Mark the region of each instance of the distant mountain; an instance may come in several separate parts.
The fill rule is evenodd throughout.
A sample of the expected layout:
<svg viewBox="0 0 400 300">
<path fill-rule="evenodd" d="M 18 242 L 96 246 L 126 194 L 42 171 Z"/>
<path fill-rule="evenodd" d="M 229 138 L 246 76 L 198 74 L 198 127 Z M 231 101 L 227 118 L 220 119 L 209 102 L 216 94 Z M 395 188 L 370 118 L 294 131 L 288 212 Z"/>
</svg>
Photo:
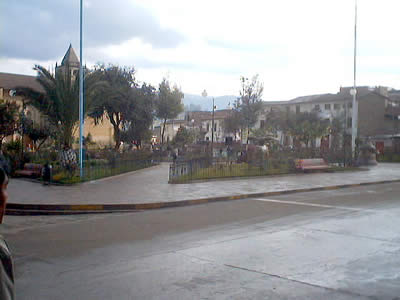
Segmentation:
<svg viewBox="0 0 400 300">
<path fill-rule="evenodd" d="M 212 109 L 212 97 L 208 96 L 209 97 L 204 97 L 199 95 L 189 94 L 185 94 L 184 97 L 183 101 L 185 108 L 192 111 L 197 110 L 207 111 L 211 111 Z M 223 109 L 227 109 L 229 105 L 229 102 L 232 106 L 237 97 L 238 96 L 220 96 L 218 97 L 214 97 L 215 99 L 215 106 L 216 104 L 218 110 Z"/>
</svg>

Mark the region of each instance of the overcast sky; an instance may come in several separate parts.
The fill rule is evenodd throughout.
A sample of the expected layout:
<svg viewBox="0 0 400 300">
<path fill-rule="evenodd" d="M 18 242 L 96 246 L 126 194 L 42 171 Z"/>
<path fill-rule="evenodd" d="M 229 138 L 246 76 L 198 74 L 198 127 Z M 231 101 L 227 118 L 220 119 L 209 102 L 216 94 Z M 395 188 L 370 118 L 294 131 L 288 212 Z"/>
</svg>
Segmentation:
<svg viewBox="0 0 400 300">
<path fill-rule="evenodd" d="M 185 0 L 84 0 L 84 61 L 89 65 L 99 62 L 110 63 L 136 67 L 138 79 L 157 85 L 164 76 L 179 85 L 185 93 L 200 94 L 205 88 L 210 96 L 237 95 L 240 88 L 240 75 L 250 77 L 257 73 L 265 87 L 264 100 L 286 100 L 299 96 L 329 92 L 336 93 L 341 86 L 352 86 L 353 69 L 354 0 L 249 0 L 245 1 L 223 0 L 205 0 L 199 1 Z M 0 6 L 0 71 L 34 75 L 33 66 L 39 64 L 48 67 L 60 62 L 70 42 L 79 56 L 79 0 L 2 0 Z M 358 0 L 358 85 L 379 85 L 400 88 L 400 56 L 399 19 L 400 4 L 399 0 Z"/>
</svg>

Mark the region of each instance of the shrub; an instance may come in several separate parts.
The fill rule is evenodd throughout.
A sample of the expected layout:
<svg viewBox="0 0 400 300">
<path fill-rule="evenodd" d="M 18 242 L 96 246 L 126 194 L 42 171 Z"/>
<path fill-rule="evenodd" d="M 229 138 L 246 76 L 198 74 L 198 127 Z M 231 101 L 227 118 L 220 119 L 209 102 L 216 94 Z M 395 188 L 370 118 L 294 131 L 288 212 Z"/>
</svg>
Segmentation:
<svg viewBox="0 0 400 300">
<path fill-rule="evenodd" d="M 5 151 L 10 152 L 14 152 L 18 153 L 21 152 L 22 148 L 22 143 L 20 139 L 15 139 L 17 140 L 11 141 L 9 142 L 4 144 L 4 147 Z"/>
<path fill-rule="evenodd" d="M 104 159 L 92 159 L 88 161 L 90 166 L 95 166 L 106 165 L 108 164 L 108 160 Z"/>
<path fill-rule="evenodd" d="M 65 171 L 60 171 L 62 172 L 59 172 L 54 175 L 53 174 L 52 181 L 55 182 L 65 184 L 73 184 L 81 182 L 81 180 L 79 176 L 73 176 L 71 177 L 69 173 Z"/>
</svg>

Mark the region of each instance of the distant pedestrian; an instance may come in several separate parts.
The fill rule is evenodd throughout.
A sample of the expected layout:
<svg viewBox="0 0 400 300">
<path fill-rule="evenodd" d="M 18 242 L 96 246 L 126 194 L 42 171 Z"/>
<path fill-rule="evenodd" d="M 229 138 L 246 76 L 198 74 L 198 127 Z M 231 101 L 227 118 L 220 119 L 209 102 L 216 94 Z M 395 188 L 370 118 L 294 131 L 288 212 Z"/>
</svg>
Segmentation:
<svg viewBox="0 0 400 300">
<path fill-rule="evenodd" d="M 50 162 L 46 162 L 42 170 L 42 175 L 43 183 L 46 185 L 50 183 L 52 175 L 52 166 L 48 163 Z"/>
<path fill-rule="evenodd" d="M 14 280 L 13 264 L 10 251 L 8 246 L 6 242 L 2 236 L 0 236 L 0 300 L 10 300 L 15 299 Z M 7 189 L 8 183 L 8 177 L 5 171 L 0 166 L 0 225 L 2 222 L 6 207 L 6 203 L 8 199 Z"/>
</svg>

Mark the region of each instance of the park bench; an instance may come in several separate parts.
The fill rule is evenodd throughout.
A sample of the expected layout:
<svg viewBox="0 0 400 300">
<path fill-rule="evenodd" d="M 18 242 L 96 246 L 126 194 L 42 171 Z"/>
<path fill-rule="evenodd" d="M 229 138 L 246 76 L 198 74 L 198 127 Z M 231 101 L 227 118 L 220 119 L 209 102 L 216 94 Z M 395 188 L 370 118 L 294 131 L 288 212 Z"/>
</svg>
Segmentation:
<svg viewBox="0 0 400 300">
<path fill-rule="evenodd" d="M 42 171 L 43 167 L 41 164 L 27 163 L 25 165 L 24 163 L 24 168 L 21 170 L 19 170 L 15 171 L 15 175 L 23 177 L 39 177 L 42 175 Z"/>
<path fill-rule="evenodd" d="M 295 160 L 295 164 L 296 170 L 302 171 L 304 172 L 308 171 L 321 170 L 327 170 L 331 167 L 321 158 L 317 158 L 313 159 L 299 159 Z"/>
</svg>

